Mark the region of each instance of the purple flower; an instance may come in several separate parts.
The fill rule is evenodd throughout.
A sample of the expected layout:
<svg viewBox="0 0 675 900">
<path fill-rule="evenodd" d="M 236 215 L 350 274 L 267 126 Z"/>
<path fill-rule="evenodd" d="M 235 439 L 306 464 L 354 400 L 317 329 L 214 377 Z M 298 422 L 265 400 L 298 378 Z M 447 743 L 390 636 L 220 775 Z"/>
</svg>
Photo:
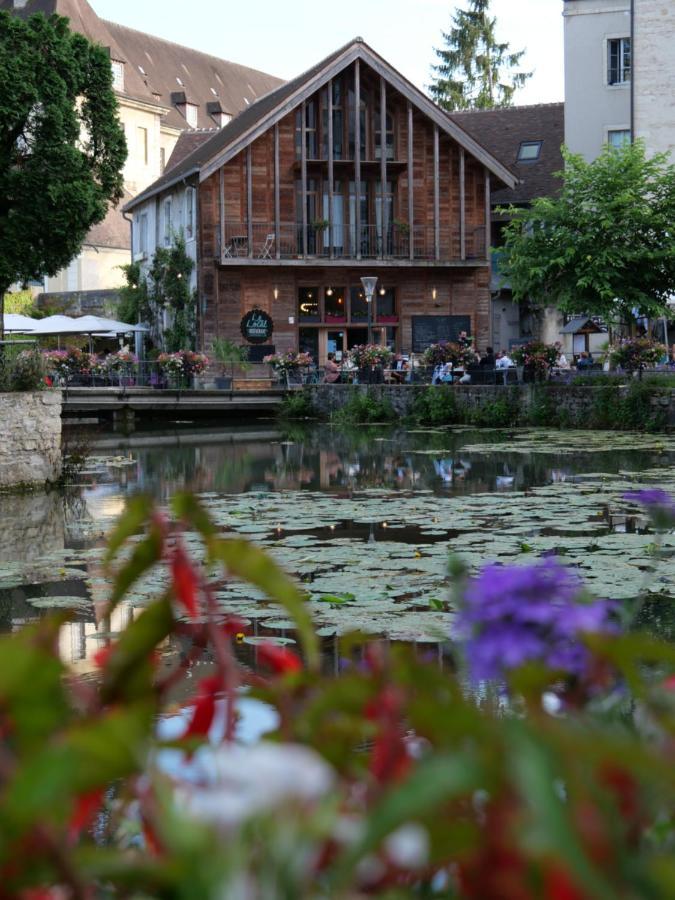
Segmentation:
<svg viewBox="0 0 675 900">
<path fill-rule="evenodd" d="M 537 662 L 572 675 L 583 676 L 588 669 L 591 657 L 589 652 L 580 639 L 585 632 L 607 633 L 615 630 L 610 620 L 613 604 L 606 601 L 585 602 L 583 581 L 572 571 L 550 558 L 532 567 L 488 565 L 468 584 L 455 624 L 457 635 L 463 640 L 472 678 L 478 680 L 503 678 L 507 671 L 531 662 Z"/>
<path fill-rule="evenodd" d="M 650 515 L 654 524 L 658 528 L 667 528 L 675 525 L 675 499 L 667 492 L 659 488 L 650 488 L 626 493 L 623 498 L 630 502 L 637 502 L 646 508 Z"/>
</svg>

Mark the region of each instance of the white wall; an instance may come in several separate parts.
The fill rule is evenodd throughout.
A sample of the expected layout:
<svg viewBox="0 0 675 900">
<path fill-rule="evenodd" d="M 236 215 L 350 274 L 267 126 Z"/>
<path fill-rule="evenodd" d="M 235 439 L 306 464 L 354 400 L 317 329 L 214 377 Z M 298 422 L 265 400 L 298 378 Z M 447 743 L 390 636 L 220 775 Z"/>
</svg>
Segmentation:
<svg viewBox="0 0 675 900">
<path fill-rule="evenodd" d="M 634 110 L 635 137 L 645 139 L 648 153 L 675 152 L 675 54 L 672 49 L 675 42 L 675 0 L 635 0 L 635 87 Z"/>
<path fill-rule="evenodd" d="M 609 38 L 630 37 L 630 0 L 566 0 L 565 5 L 565 142 L 572 151 L 581 154 L 590 162 L 598 156 L 607 140 L 607 130 L 630 129 L 630 83 L 610 86 L 607 82 L 607 42 Z M 662 0 L 663 5 L 670 5 L 674 0 Z"/>
<path fill-rule="evenodd" d="M 171 246 L 178 234 L 185 239 L 186 251 L 195 264 L 191 277 L 190 288 L 195 291 L 197 284 L 197 180 L 187 185 L 182 182 L 157 197 L 152 197 L 133 211 L 134 228 L 133 226 L 134 241 L 133 252 L 134 258 L 141 262 L 143 271 L 147 272 L 157 248 Z M 146 216 L 147 240 L 144 256 L 141 259 L 141 218 Z M 190 218 L 189 213 L 189 204 L 192 203 L 192 234 L 189 233 Z M 170 221 L 168 218 L 167 200 L 171 200 Z"/>
</svg>

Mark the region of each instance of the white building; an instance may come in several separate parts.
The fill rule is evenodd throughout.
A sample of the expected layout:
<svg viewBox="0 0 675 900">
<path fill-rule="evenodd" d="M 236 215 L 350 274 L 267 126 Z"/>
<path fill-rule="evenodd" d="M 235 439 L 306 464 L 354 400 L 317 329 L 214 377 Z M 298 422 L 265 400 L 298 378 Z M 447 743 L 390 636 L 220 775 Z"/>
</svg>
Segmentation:
<svg viewBox="0 0 675 900">
<path fill-rule="evenodd" d="M 71 28 L 106 48 L 110 55 L 120 117 L 127 139 L 128 157 L 124 170 L 125 195 L 118 209 L 111 210 L 107 218 L 90 232 L 80 255 L 63 271 L 53 278 L 45 279 L 44 292 L 51 294 L 71 293 L 74 308 L 82 310 L 99 309 L 125 281 L 120 267 L 130 262 L 130 223 L 122 215 L 122 206 L 162 175 L 168 165 L 180 136 L 215 132 L 258 98 L 280 84 L 280 79 L 101 19 L 86 0 L 0 0 L 0 9 L 24 17 L 37 13 L 62 15 L 70 19 Z M 172 208 L 176 230 L 182 221 L 189 226 L 183 198 Z"/>
<path fill-rule="evenodd" d="M 675 57 L 671 51 L 675 35 L 675 0 L 564 0 L 565 36 L 565 142 L 571 150 L 592 161 L 607 143 L 618 146 L 633 139 L 644 139 L 648 153 L 675 151 L 675 93 L 672 86 L 675 75 Z"/>
</svg>

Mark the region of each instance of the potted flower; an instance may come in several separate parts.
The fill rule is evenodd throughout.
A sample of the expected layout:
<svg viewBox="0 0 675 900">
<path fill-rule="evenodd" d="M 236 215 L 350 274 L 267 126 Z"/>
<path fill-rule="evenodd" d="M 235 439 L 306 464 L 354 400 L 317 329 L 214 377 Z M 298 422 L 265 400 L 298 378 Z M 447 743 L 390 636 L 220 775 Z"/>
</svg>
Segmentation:
<svg viewBox="0 0 675 900">
<path fill-rule="evenodd" d="M 662 344 L 658 343 L 647 337 L 638 337 L 623 341 L 610 352 L 610 358 L 613 365 L 622 369 L 630 374 L 637 373 L 641 380 L 644 367 L 654 366 L 667 355 L 667 348 Z"/>
<path fill-rule="evenodd" d="M 364 383 L 380 383 L 384 380 L 383 369 L 391 364 L 393 353 L 388 347 L 376 344 L 368 344 L 355 346 L 350 352 L 350 357 L 359 371 L 359 382 Z"/>
<path fill-rule="evenodd" d="M 108 374 L 119 380 L 121 384 L 129 385 L 133 383 L 133 379 L 138 363 L 138 357 L 126 347 L 124 347 L 115 353 L 110 354 L 104 359 L 103 364 Z"/>
<path fill-rule="evenodd" d="M 556 363 L 561 351 L 560 343 L 552 344 L 546 344 L 540 341 L 531 341 L 521 346 L 514 348 L 511 354 L 511 358 L 519 369 L 521 367 L 526 380 L 537 381 L 545 380 L 549 375 L 551 370 Z"/>
<path fill-rule="evenodd" d="M 214 378 L 216 388 L 222 390 L 229 390 L 232 386 L 235 367 L 244 373 L 252 367 L 249 361 L 249 347 L 245 345 L 238 345 L 234 341 L 224 338 L 214 338 L 212 345 L 212 354 L 213 358 L 220 368 L 221 374 Z M 227 371 L 229 366 L 230 371 L 228 376 Z"/>
<path fill-rule="evenodd" d="M 279 380 L 285 380 L 288 384 L 292 379 L 296 381 L 299 377 L 299 371 L 302 368 L 307 368 L 312 365 L 313 360 L 310 354 L 306 352 L 289 351 L 283 354 L 272 354 L 263 358 L 263 363 L 268 364 L 272 366 Z"/>
</svg>

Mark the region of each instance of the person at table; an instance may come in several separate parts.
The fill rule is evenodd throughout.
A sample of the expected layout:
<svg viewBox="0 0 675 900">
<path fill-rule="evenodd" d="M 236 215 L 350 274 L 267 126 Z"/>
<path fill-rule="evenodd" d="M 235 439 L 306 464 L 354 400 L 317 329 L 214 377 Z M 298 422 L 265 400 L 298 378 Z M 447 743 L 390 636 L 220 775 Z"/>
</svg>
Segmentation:
<svg viewBox="0 0 675 900">
<path fill-rule="evenodd" d="M 495 362 L 496 362 L 493 348 L 489 345 L 486 349 L 485 353 L 480 359 L 480 363 L 481 368 L 491 369 L 495 369 Z"/>
<path fill-rule="evenodd" d="M 390 373 L 390 377 L 392 382 L 400 384 L 406 381 L 408 370 L 408 364 L 401 354 L 395 354 L 394 361 Z"/>
<path fill-rule="evenodd" d="M 569 363 L 563 351 L 561 351 L 556 362 L 556 366 L 561 370 L 568 370 L 571 368 Z"/>
<path fill-rule="evenodd" d="M 457 342 L 460 347 L 464 349 L 472 345 L 472 339 L 465 330 L 459 331 Z"/>
<path fill-rule="evenodd" d="M 582 351 L 579 355 L 577 362 L 577 370 L 585 370 L 590 368 L 592 364 L 592 358 L 588 352 Z"/>
<path fill-rule="evenodd" d="M 513 362 L 510 358 L 507 353 L 503 351 L 499 351 L 496 357 L 495 364 L 495 368 L 502 369 L 513 367 Z"/>
<path fill-rule="evenodd" d="M 339 380 L 341 372 L 341 368 L 335 361 L 335 354 L 333 352 L 328 353 L 327 360 L 325 367 L 324 382 L 329 384 L 334 383 Z"/>
</svg>

